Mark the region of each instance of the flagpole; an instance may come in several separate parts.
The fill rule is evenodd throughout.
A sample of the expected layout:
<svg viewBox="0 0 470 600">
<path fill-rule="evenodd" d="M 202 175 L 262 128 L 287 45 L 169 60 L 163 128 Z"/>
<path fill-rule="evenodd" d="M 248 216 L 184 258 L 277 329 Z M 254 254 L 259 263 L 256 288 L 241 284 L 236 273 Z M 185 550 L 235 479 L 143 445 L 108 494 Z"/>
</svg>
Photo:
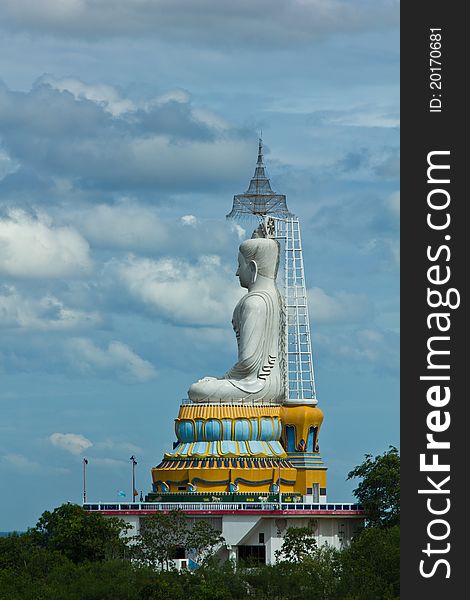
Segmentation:
<svg viewBox="0 0 470 600">
<path fill-rule="evenodd" d="M 137 462 L 134 455 L 133 455 L 129 458 L 132 462 L 132 486 L 131 497 L 133 503 L 135 499 L 135 466 Z"/>
<path fill-rule="evenodd" d="M 86 502 L 86 467 L 88 463 L 88 460 L 85 458 L 83 458 L 83 499 L 84 505 Z"/>
</svg>

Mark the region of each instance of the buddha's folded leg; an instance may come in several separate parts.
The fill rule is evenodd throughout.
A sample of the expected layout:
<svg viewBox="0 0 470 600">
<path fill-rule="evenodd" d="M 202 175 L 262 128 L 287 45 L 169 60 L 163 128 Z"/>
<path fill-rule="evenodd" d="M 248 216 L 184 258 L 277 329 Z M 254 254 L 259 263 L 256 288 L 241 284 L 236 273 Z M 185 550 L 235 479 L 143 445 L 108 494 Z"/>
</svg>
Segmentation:
<svg viewBox="0 0 470 600">
<path fill-rule="evenodd" d="M 237 388 L 227 379 L 212 379 L 207 378 L 199 381 L 191 385 L 188 392 L 189 399 L 195 402 L 215 402 L 224 401 L 222 402 L 239 401 L 244 399 L 249 395 L 244 391 Z"/>
</svg>

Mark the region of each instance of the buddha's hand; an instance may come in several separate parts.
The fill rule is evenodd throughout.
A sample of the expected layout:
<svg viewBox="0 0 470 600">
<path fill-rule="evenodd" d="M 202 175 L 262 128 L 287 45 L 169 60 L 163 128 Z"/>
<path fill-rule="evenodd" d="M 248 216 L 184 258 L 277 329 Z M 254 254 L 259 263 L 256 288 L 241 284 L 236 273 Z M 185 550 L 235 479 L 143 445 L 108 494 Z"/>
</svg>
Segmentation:
<svg viewBox="0 0 470 600">
<path fill-rule="evenodd" d="M 208 376 L 203 378 L 199 380 L 198 379 L 198 383 L 205 382 L 214 381 L 218 379 L 215 377 Z"/>
</svg>

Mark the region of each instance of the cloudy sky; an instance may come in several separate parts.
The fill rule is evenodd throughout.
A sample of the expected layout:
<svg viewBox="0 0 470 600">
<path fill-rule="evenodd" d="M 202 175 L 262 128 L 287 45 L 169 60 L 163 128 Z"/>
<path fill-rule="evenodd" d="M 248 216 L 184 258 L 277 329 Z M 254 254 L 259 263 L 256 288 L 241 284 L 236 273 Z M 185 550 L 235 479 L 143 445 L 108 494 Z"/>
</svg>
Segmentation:
<svg viewBox="0 0 470 600">
<path fill-rule="evenodd" d="M 229 319 L 240 292 L 235 276 L 237 247 L 246 232 L 224 220 L 234 194 L 245 191 L 255 166 L 259 130 L 263 131 L 267 168 L 274 188 L 287 195 L 289 208 L 301 218 L 311 316 L 318 398 L 326 417 L 320 438 L 321 453 L 329 467 L 329 498 L 335 501 L 350 501 L 353 484 L 345 482 L 347 472 L 369 452 L 377 454 L 398 441 L 398 312 L 399 208 L 398 3 L 394 0 L 240 0 L 231 3 L 207 0 L 0 0 L 0 531 L 33 526 L 41 512 L 65 501 L 82 501 L 82 457 L 88 457 L 88 499 L 115 501 L 118 489 L 130 493 L 130 454 L 137 455 L 137 488 L 150 490 L 150 470 L 174 441 L 173 420 L 190 384 L 203 375 L 221 375 L 236 359 L 236 346 Z"/>
</svg>

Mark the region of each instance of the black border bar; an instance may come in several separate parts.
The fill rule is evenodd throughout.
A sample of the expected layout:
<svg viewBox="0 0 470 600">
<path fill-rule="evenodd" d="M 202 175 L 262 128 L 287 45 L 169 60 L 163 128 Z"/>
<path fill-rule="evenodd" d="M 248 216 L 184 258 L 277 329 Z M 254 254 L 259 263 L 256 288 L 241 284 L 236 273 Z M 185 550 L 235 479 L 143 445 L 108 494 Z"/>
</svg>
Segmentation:
<svg viewBox="0 0 470 600">
<path fill-rule="evenodd" d="M 401 553 L 401 599 L 449 599 L 466 597 L 468 541 L 470 537 L 470 490 L 466 484 L 470 476 L 468 444 L 467 419 L 470 396 L 466 388 L 466 374 L 470 373 L 469 328 L 465 318 L 470 258 L 468 243 L 470 232 L 466 217 L 470 199 L 466 189 L 470 168 L 467 164 L 470 98 L 465 97 L 469 69 L 466 65 L 469 55 L 469 25 L 463 14 L 464 3 L 430 0 L 422 3 L 401 3 L 401 337 L 401 462 L 402 466 Z"/>
</svg>

